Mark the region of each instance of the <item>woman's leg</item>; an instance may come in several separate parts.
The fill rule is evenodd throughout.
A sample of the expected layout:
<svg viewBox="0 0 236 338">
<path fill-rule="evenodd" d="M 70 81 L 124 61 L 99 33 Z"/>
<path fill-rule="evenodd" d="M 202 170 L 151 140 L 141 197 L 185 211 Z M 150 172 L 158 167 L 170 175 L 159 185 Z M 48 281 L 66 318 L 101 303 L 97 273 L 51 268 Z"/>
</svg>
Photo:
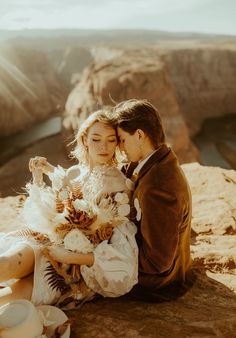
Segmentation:
<svg viewBox="0 0 236 338">
<path fill-rule="evenodd" d="M 34 271 L 34 252 L 32 248 L 28 245 L 24 243 L 18 243 L 13 245 L 6 251 L 0 255 L 0 282 L 9 280 L 10 279 L 17 279 L 26 277 Z"/>
<path fill-rule="evenodd" d="M 12 300 L 20 299 L 24 299 L 31 300 L 32 291 L 33 285 L 33 274 L 30 275 L 30 276 L 23 278 L 19 280 L 13 284 L 11 286 L 0 289 L 0 305 L 8 302 Z"/>
</svg>

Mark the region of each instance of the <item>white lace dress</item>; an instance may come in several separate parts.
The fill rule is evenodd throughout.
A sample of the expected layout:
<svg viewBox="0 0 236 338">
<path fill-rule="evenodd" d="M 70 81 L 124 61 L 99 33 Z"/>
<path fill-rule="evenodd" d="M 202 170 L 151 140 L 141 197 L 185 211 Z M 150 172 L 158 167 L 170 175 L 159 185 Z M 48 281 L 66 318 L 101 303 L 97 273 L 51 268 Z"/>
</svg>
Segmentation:
<svg viewBox="0 0 236 338">
<path fill-rule="evenodd" d="M 85 266 L 81 266 L 80 271 L 87 286 L 93 293 L 97 293 L 105 297 L 117 297 L 129 292 L 138 281 L 138 250 L 135 238 L 136 228 L 134 224 L 124 217 L 124 220 L 114 227 L 111 239 L 109 241 L 105 240 L 98 244 L 93 251 L 94 255 L 94 263 L 92 267 Z M 125 176 L 115 167 L 104 167 L 94 171 L 82 170 L 77 166 L 65 171 L 60 166 L 51 176 L 52 186 L 61 186 L 64 184 L 78 184 L 82 187 L 83 195 L 88 199 L 98 200 L 102 195 L 126 191 L 127 189 Z M 8 247 L 19 241 L 24 241 L 33 247 L 35 254 L 34 282 L 33 287 L 32 300 L 36 305 L 41 304 L 53 304 L 60 298 L 61 294 L 59 291 L 51 288 L 45 275 L 45 270 L 49 263 L 42 254 L 41 250 L 43 246 L 23 238 L 18 238 L 14 237 L 10 234 L 1 239 L 0 247 L 3 252 L 6 242 Z M 44 189 L 31 185 L 29 192 L 29 196 L 25 202 L 24 213 L 26 225 L 33 229 L 40 229 L 42 233 L 50 222 L 55 222 L 55 212 L 52 207 L 53 202 L 50 196 Z"/>
</svg>

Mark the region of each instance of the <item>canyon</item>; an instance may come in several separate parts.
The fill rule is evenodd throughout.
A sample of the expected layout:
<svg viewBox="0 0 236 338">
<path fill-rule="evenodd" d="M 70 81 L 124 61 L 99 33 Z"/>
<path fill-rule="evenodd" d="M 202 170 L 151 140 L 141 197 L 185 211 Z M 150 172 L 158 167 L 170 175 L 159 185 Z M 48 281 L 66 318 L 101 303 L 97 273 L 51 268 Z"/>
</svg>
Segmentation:
<svg viewBox="0 0 236 338">
<path fill-rule="evenodd" d="M 67 168 L 75 163 L 67 157 L 71 149 L 68 145 L 81 122 L 93 111 L 129 98 L 146 98 L 156 105 L 161 115 L 169 144 L 175 151 L 189 182 L 193 199 L 193 210 L 191 244 L 191 254 L 193 258 L 193 282 L 182 296 L 170 302 L 156 303 L 144 303 L 123 297 L 115 299 L 100 299 L 84 304 L 80 309 L 67 311 L 67 315 L 73 320 L 71 337 L 147 337 L 192 337 L 196 338 L 213 336 L 226 338 L 235 336 L 236 264 L 235 250 L 236 242 L 236 37 L 193 34 L 175 34 L 151 31 L 29 31 L 23 32 L 1 32 L 0 39 L 1 50 L 0 59 L 0 231 L 6 232 L 24 227 L 22 207 L 26 197 L 25 184 L 32 179 L 28 167 L 28 160 L 35 155 L 45 156 L 54 165 L 59 164 Z"/>
<path fill-rule="evenodd" d="M 158 32 L 113 32 L 109 34 L 105 32 L 96 33 L 86 32 L 76 35 L 76 32 L 59 35 L 54 32 L 48 37 L 41 32 L 35 32 L 37 38 L 33 39 L 33 33 L 25 32 L 26 36 L 12 36 L 6 41 L 2 41 L 0 73 L 2 80 L 0 95 L 0 139 L 3 148 L 5 143 L 12 149 L 19 133 L 27 134 L 30 129 L 56 116 L 62 118 L 62 139 L 64 143 L 69 143 L 80 123 L 92 111 L 105 106 L 112 106 L 116 102 L 134 97 L 147 99 L 157 106 L 163 120 L 168 142 L 174 149 L 181 163 L 196 161 L 208 165 L 218 165 L 225 168 L 235 168 L 236 139 L 235 134 L 236 75 L 235 54 L 236 42 L 234 37 L 194 35 L 176 35 Z M 227 117 L 231 126 L 228 130 L 229 137 L 223 137 L 219 129 L 216 133 L 215 139 L 202 137 L 201 132 L 205 122 L 218 118 L 219 124 Z M 2 162 L 5 167 L 7 162 L 1 149 Z M 16 134 L 11 143 L 5 140 Z M 18 155 L 28 147 L 26 146 L 19 151 Z M 33 145 L 29 138 L 28 146 Z M 39 137 L 37 143 L 41 142 Z"/>
</svg>

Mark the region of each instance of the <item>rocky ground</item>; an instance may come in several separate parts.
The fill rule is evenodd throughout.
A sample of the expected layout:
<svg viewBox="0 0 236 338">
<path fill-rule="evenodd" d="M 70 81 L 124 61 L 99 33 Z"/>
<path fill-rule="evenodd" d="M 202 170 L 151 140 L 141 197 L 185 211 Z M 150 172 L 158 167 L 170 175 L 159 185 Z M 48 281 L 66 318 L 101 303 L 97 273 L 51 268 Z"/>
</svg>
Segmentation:
<svg viewBox="0 0 236 338">
<path fill-rule="evenodd" d="M 74 318 L 71 338 L 82 337 L 99 338 L 138 337 L 199 338 L 221 337 L 222 338 L 235 337 L 236 327 L 235 315 L 236 311 L 236 255 L 235 251 L 236 243 L 236 171 L 202 166 L 196 163 L 182 165 L 190 184 L 193 197 L 192 239 L 191 250 L 194 261 L 195 280 L 192 286 L 179 298 L 170 302 L 158 303 L 146 303 L 130 300 L 125 297 L 117 299 L 101 299 L 85 304 L 78 310 L 68 311 L 67 316 Z M 24 198 L 23 196 L 0 198 L 0 231 L 8 231 L 21 227 L 24 223 L 21 216 L 21 208 Z"/>
</svg>

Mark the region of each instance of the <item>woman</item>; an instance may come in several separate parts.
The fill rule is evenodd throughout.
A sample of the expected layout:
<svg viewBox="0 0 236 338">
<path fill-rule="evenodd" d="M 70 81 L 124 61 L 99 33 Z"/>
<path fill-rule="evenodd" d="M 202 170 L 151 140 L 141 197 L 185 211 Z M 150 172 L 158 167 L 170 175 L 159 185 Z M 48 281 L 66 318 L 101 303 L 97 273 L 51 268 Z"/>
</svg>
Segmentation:
<svg viewBox="0 0 236 338">
<path fill-rule="evenodd" d="M 138 271 L 137 264 L 138 251 L 135 239 L 136 228 L 127 218 L 127 205 L 122 204 L 122 195 L 127 189 L 125 176 L 117 169 L 116 151 L 117 147 L 117 135 L 108 112 L 98 111 L 91 115 L 81 126 L 76 138 L 77 145 L 73 153 L 79 160 L 79 165 L 71 168 L 66 171 L 60 167 L 56 168 L 49 164 L 45 158 L 35 158 L 30 160 L 29 167 L 34 179 L 33 184 L 28 186 L 29 194 L 24 207 L 24 213 L 27 225 L 32 229 L 45 233 L 53 223 L 59 222 L 58 215 L 52 205 L 59 207 L 52 198 L 56 191 L 60 201 L 64 198 L 65 192 L 76 193 L 78 198 L 73 201 L 73 207 L 77 203 L 86 209 L 88 203 L 94 207 L 92 217 L 90 212 L 81 212 L 90 223 L 89 232 L 84 231 L 92 239 L 96 238 L 92 249 L 80 250 L 66 250 L 64 245 L 50 245 L 45 253 L 43 241 L 39 244 L 34 241 L 20 237 L 14 238 L 13 234 L 5 235 L 0 244 L 3 249 L 0 258 L 0 282 L 12 279 L 19 279 L 11 287 L 10 294 L 7 288 L 0 290 L 0 302 L 3 303 L 11 299 L 18 298 L 30 299 L 36 304 L 60 304 L 60 300 L 73 298 L 77 301 L 91 297 L 96 293 L 106 296 L 115 297 L 125 294 L 136 284 Z M 52 263 L 58 262 L 61 270 L 65 265 L 64 275 L 68 276 L 68 268 L 81 266 L 79 273 L 83 276 L 79 280 L 80 288 L 78 293 L 76 281 L 68 294 L 62 297 L 62 289 L 55 287 L 52 272 L 52 265 L 48 265 L 48 260 Z M 109 240 L 96 240 L 100 224 L 112 226 L 112 232 Z M 52 183 L 52 188 L 46 187 L 42 179 L 42 174 L 48 175 Z M 66 216 L 62 211 L 59 216 L 68 219 L 68 208 Z M 62 226 L 61 230 L 65 228 L 65 224 L 61 220 Z M 74 240 L 70 234 L 70 244 Z M 114 199 L 116 207 L 114 212 Z M 121 216 L 117 211 L 121 211 Z"/>
</svg>

